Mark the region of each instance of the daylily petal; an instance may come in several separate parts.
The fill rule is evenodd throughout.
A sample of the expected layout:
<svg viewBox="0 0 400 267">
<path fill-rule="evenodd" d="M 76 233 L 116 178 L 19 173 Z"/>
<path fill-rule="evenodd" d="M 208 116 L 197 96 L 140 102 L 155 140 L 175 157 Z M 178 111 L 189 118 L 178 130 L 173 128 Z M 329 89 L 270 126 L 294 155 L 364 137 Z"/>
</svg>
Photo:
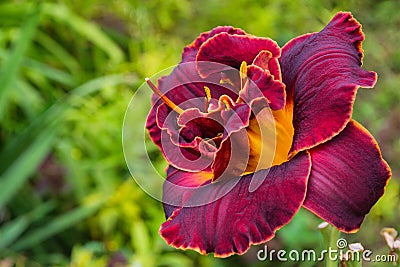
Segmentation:
<svg viewBox="0 0 400 267">
<path fill-rule="evenodd" d="M 281 71 L 278 58 L 274 57 L 272 53 L 268 50 L 264 50 L 260 52 L 259 53 L 253 61 L 252 65 L 258 66 L 259 67 L 265 70 L 267 70 L 273 75 L 275 80 L 277 80 L 281 81 Z"/>
<path fill-rule="evenodd" d="M 294 113 L 293 124 L 295 132 L 291 151 L 292 155 L 298 151 L 313 147 L 330 139 L 341 131 L 350 120 L 356 91 L 359 86 L 366 87 L 373 87 L 376 81 L 376 73 L 366 71 L 361 68 L 362 51 L 361 43 L 364 39 L 360 24 L 354 19 L 350 13 L 339 12 L 321 32 L 298 37 L 287 43 L 282 49 L 282 55 L 280 59 L 283 81 L 286 85 L 288 97 L 294 95 Z"/>
<path fill-rule="evenodd" d="M 181 127 L 179 134 L 179 136 L 182 141 L 179 143 L 186 142 L 190 142 L 196 138 L 194 137 L 200 137 L 203 139 L 210 139 L 224 133 L 224 122 L 222 118 L 220 112 L 216 112 L 204 113 L 199 111 L 198 109 L 193 108 L 187 110 L 179 116 L 178 123 Z M 186 140 L 182 140 L 184 137 Z"/>
<path fill-rule="evenodd" d="M 212 98 L 217 99 L 223 95 L 227 95 L 233 98 L 237 95 L 237 90 L 228 85 L 230 84 L 220 85 L 220 75 L 218 74 L 208 76 L 206 79 L 200 77 L 197 68 L 199 63 L 190 62 L 188 63 L 182 63 L 175 67 L 170 75 L 163 77 L 158 81 L 160 91 L 166 95 L 172 102 L 184 109 L 196 107 L 202 110 L 205 94 L 204 87 L 206 86 L 210 88 Z M 212 63 L 204 63 L 204 65 L 211 66 L 216 69 L 221 70 L 224 66 L 220 64 Z M 156 99 L 159 97 L 153 95 Z"/>
<path fill-rule="evenodd" d="M 245 173 L 248 162 L 250 159 L 250 145 L 246 129 L 242 128 L 240 130 L 229 135 L 229 137 L 222 141 L 220 146 L 215 155 L 214 161 L 212 165 L 213 174 L 213 180 L 220 179 L 230 179 L 241 175 Z"/>
<path fill-rule="evenodd" d="M 210 38 L 220 33 L 225 32 L 229 34 L 245 35 L 246 33 L 242 30 L 238 28 L 235 28 L 231 26 L 220 26 L 215 28 L 210 31 L 202 33 L 198 38 L 189 45 L 185 47 L 182 56 L 182 62 L 184 62 L 195 61 L 197 53 L 201 45 Z"/>
<path fill-rule="evenodd" d="M 245 121 L 241 129 L 230 134 L 228 138 L 223 140 L 216 154 L 212 167 L 214 174 L 213 180 L 221 178 L 226 178 L 238 176 L 262 169 L 266 169 L 272 166 L 275 153 L 276 127 L 272 113 L 265 99 L 259 99 L 251 102 L 251 108 L 252 114 L 249 120 Z"/>
<path fill-rule="evenodd" d="M 223 187 L 233 185 L 230 183 L 237 183 L 228 194 L 209 204 L 195 207 L 185 207 L 176 209 L 165 223 L 160 227 L 160 234 L 170 245 L 184 249 L 189 248 L 204 254 L 212 252 L 219 257 L 226 257 L 235 253 L 242 254 L 246 252 L 251 244 L 259 244 L 272 238 L 276 230 L 288 223 L 300 207 L 304 199 L 311 165 L 310 156 L 306 151 L 297 155 L 289 162 L 273 167 L 269 170 L 262 170 L 254 174 L 223 181 L 210 184 L 205 187 L 200 187 L 199 191 L 190 196 L 187 201 L 194 199 L 212 199 Z M 249 193 L 249 185 L 253 175 L 264 178 L 264 181 L 256 191 Z"/>
<path fill-rule="evenodd" d="M 204 96 L 204 91 L 203 84 L 196 83 L 192 81 L 199 81 L 200 79 L 197 73 L 196 67 L 191 63 L 179 65 L 173 70 L 172 75 L 161 77 L 163 78 L 158 79 L 158 89 L 168 98 L 174 103 L 182 108 L 195 107 L 201 107 L 203 102 L 201 100 Z M 153 142 L 161 149 L 161 130 L 158 126 L 157 117 L 158 108 L 163 103 L 158 95 L 153 92 L 152 99 L 152 107 L 148 115 L 146 123 L 146 127 Z M 171 112 L 165 107 L 168 111 L 167 113 Z"/>
<path fill-rule="evenodd" d="M 312 162 L 312 168 L 309 180 L 306 199 L 303 206 L 335 226 L 342 231 L 351 232 L 358 230 L 365 216 L 376 202 L 383 194 L 387 183 L 391 175 L 390 169 L 386 162 L 383 160 L 377 143 L 367 130 L 355 121 L 350 121 L 342 132 L 331 140 L 310 150 Z"/>
<path fill-rule="evenodd" d="M 268 38 L 257 37 L 249 35 L 230 35 L 227 33 L 220 33 L 209 39 L 201 46 L 198 52 L 196 60 L 199 61 L 205 61 L 216 62 L 230 66 L 237 69 L 238 69 L 244 60 L 249 66 L 259 53 L 264 50 L 270 51 L 275 58 L 280 57 L 280 49 L 276 42 Z M 200 72 L 202 76 L 206 77 L 211 74 L 209 70 L 201 68 Z"/>
<path fill-rule="evenodd" d="M 161 130 L 158 126 L 156 116 L 157 118 L 157 113 L 155 108 L 152 108 L 149 112 L 148 116 L 147 117 L 146 124 L 145 126 L 148 131 L 150 139 L 152 140 L 155 145 L 157 145 L 161 150 Z"/>
<path fill-rule="evenodd" d="M 160 130 L 160 148 L 164 156 L 169 163 L 174 166 L 181 169 L 194 172 L 203 170 L 212 165 L 213 157 L 213 152 L 215 152 L 216 148 L 213 149 L 213 145 L 205 141 L 201 137 L 204 135 L 210 134 L 210 131 L 196 127 L 196 123 L 191 122 L 192 126 L 191 129 L 185 128 L 182 129 L 178 122 L 180 116 L 176 113 L 172 112 L 165 104 L 161 104 L 157 110 L 157 115 L 156 119 L 158 127 Z M 218 122 L 205 117 L 201 118 L 200 117 L 195 120 L 203 126 L 205 125 L 212 126 L 211 130 L 218 130 Z M 195 111 L 198 109 L 187 109 L 182 115 Z M 215 137 L 213 141 L 220 143 L 221 140 L 215 140 L 218 136 L 218 132 L 215 132 Z M 205 114 L 210 117 L 214 114 Z M 221 131 L 224 131 L 221 126 Z M 195 134 L 201 134 L 199 136 Z"/>
<path fill-rule="evenodd" d="M 229 114 L 229 119 L 225 119 L 226 123 L 226 135 L 215 155 L 214 161 L 211 167 L 214 174 L 213 180 L 238 176 L 262 169 L 266 169 L 272 166 L 271 163 L 273 162 L 275 149 L 275 137 L 276 129 L 273 115 L 265 98 L 255 98 L 250 101 L 249 105 L 245 104 L 239 104 L 232 109 L 225 111 L 225 115 Z"/>
<path fill-rule="evenodd" d="M 200 112 L 198 109 L 189 109 L 180 115 L 178 122 L 183 128 L 188 127 L 198 136 L 205 138 L 210 138 L 219 134 L 219 133 L 223 133 L 225 137 L 231 133 L 247 126 L 251 113 L 249 105 L 241 103 L 228 109 L 226 107 L 222 100 L 219 100 L 219 107 L 207 113 Z M 233 102 L 227 95 L 222 97 L 229 102 Z M 206 136 L 208 132 L 209 136 Z"/>
<path fill-rule="evenodd" d="M 163 186 L 163 203 L 165 215 L 167 220 L 171 216 L 172 212 L 176 209 L 182 207 L 183 203 L 184 195 L 192 193 L 192 189 L 211 181 L 212 174 L 209 172 L 199 172 L 195 173 L 191 172 L 185 172 L 178 169 L 170 165 L 167 170 L 167 176 L 166 181 Z"/>
<path fill-rule="evenodd" d="M 240 96 L 247 102 L 254 98 L 261 97 L 266 97 L 271 108 L 271 109 L 276 110 L 282 109 L 285 105 L 286 99 L 285 85 L 281 82 L 279 80 L 275 80 L 273 75 L 269 71 L 255 65 L 250 65 L 247 71 L 248 71 L 247 75 L 253 82 L 248 82 L 246 87 L 240 92 Z"/>
</svg>

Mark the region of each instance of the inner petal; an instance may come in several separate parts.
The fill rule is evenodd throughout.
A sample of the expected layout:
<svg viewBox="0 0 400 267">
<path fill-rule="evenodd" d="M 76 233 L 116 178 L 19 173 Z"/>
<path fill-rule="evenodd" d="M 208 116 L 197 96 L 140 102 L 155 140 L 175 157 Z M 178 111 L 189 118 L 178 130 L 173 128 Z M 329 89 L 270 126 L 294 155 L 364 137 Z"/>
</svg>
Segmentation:
<svg viewBox="0 0 400 267">
<path fill-rule="evenodd" d="M 266 169 L 272 166 L 279 165 L 289 160 L 288 155 L 291 147 L 294 130 L 292 123 L 293 113 L 293 105 L 290 101 L 283 110 L 271 110 L 272 116 L 268 113 L 269 109 L 264 109 L 251 120 L 247 131 L 250 144 L 250 155 L 245 174 L 254 172 L 262 169 Z"/>
</svg>

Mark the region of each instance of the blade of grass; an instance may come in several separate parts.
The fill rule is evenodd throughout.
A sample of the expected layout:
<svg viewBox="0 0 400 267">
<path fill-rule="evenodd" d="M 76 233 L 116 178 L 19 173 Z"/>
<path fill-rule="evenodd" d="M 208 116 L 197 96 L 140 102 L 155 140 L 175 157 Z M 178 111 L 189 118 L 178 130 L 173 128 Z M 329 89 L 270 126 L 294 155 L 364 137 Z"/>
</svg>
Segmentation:
<svg viewBox="0 0 400 267">
<path fill-rule="evenodd" d="M 4 3 L 4 0 L 0 5 L 0 20 L 2 27 L 10 25 L 20 25 L 21 21 L 21 18 L 23 18 L 29 15 L 32 9 L 33 9 L 34 3 L 27 3 L 27 1 L 24 2 L 26 3 L 21 4 L 17 4 L 14 2 Z"/>
<path fill-rule="evenodd" d="M 18 240 L 15 244 L 11 246 L 11 249 L 18 251 L 26 249 L 35 245 L 56 234 L 65 230 L 79 222 L 87 218 L 96 212 L 100 208 L 103 201 L 96 203 L 89 206 L 83 206 L 76 208 L 73 210 L 57 217 L 41 227 L 31 231 L 25 236 Z"/>
<path fill-rule="evenodd" d="M 40 112 L 45 104 L 45 100 L 38 90 L 29 83 L 21 79 L 16 82 L 16 95 L 17 93 L 16 103 L 17 101 L 29 121 L 33 121 Z"/>
<path fill-rule="evenodd" d="M 52 67 L 48 65 L 33 59 L 28 58 L 24 58 L 22 62 L 22 65 L 40 74 L 40 76 L 45 77 L 50 79 L 64 84 L 68 86 L 76 86 L 76 82 L 75 81 L 74 76 L 64 71 L 59 70 Z M 3 59 L 7 58 L 7 51 L 0 49 L 0 58 Z"/>
<path fill-rule="evenodd" d="M 113 86 L 120 84 L 131 84 L 136 83 L 138 79 L 136 76 L 129 74 L 112 74 L 114 75 L 110 75 L 101 77 L 91 80 L 84 84 L 74 89 L 71 93 L 70 101 L 72 101 L 77 97 L 82 97 L 86 95 L 90 94 L 102 88 Z"/>
<path fill-rule="evenodd" d="M 38 26 L 40 15 L 40 8 L 38 5 L 35 9 L 26 20 L 20 31 L 20 35 L 17 41 L 13 45 L 12 51 L 9 56 L 2 65 L 0 71 L 0 121 L 4 115 L 5 108 L 7 103 L 7 96 L 8 92 L 16 79 L 24 56 L 31 43 L 36 30 Z"/>
<path fill-rule="evenodd" d="M 67 98 L 59 101 L 44 112 L 35 120 L 18 136 L 12 140 L 0 154 L 0 188 L 3 192 L 0 195 L 0 207 L 6 204 L 35 170 L 46 154 L 50 151 L 56 131 L 57 122 L 62 118 L 63 113 L 66 109 L 71 107 L 71 103 L 78 98 L 97 91 L 108 86 L 113 86 L 119 84 L 130 83 L 137 80 L 129 75 L 120 74 L 101 77 L 90 81 L 74 89 Z"/>
<path fill-rule="evenodd" d="M 56 81 L 70 87 L 73 87 L 77 85 L 74 76 L 64 71 L 59 70 L 41 62 L 31 59 L 27 58 L 24 62 L 24 66 L 25 66 L 36 72 L 42 76 L 54 81 Z"/>
<path fill-rule="evenodd" d="M 55 126 L 42 129 L 41 133 L 34 139 L 30 141 L 30 145 L 26 147 L 22 153 L 7 167 L 0 177 L 0 186 L 1 190 L 0 199 L 0 208 L 4 206 L 18 191 L 18 190 L 24 183 L 34 172 L 39 164 L 50 151 L 53 144 L 56 131 Z"/>
<path fill-rule="evenodd" d="M 27 229 L 29 225 L 38 220 L 42 218 L 57 206 L 55 202 L 47 202 L 42 204 L 26 214 L 20 216 L 4 225 L 0 229 L 0 253 L 12 243 Z"/>
<path fill-rule="evenodd" d="M 91 80 L 73 89 L 67 97 L 56 102 L 35 119 L 32 123 L 15 138 L 9 142 L 5 148 L 0 153 L 0 174 L 4 172 L 7 167 L 17 158 L 32 141 L 49 123 L 54 122 L 62 117 L 63 112 L 68 108 L 70 108 L 72 103 L 78 98 L 83 97 L 89 94 L 97 92 L 103 88 L 120 84 L 132 84 L 138 81 L 136 76 L 124 74 L 116 74 L 114 75 L 105 76 Z"/>
<path fill-rule="evenodd" d="M 64 23 L 69 26 L 75 31 L 80 34 L 100 48 L 108 54 L 112 63 L 118 63 L 123 61 L 124 56 L 122 51 L 107 35 L 103 33 L 101 29 L 95 24 L 83 19 L 72 12 L 65 6 L 60 4 L 55 4 L 47 3 L 43 5 L 43 11 L 46 15 L 55 19 L 56 21 Z"/>
<path fill-rule="evenodd" d="M 56 58 L 68 69 L 70 73 L 74 75 L 75 79 L 80 80 L 75 77 L 81 77 L 82 75 L 82 68 L 78 62 L 66 49 L 50 36 L 44 32 L 38 31 L 37 36 L 38 41 L 36 41 L 52 54 Z"/>
<path fill-rule="evenodd" d="M 43 133 L 46 129 L 52 122 L 56 122 L 56 118 L 57 114 L 54 114 L 52 108 L 48 108 L 48 109 L 34 119 L 32 123 L 27 127 L 17 136 L 13 138 L 7 143 L 5 147 L 0 153 L 0 174 L 2 178 L 0 180 L 0 184 L 2 184 L 4 179 L 3 174 L 12 166 L 14 162 L 18 161 L 25 151 L 29 149 L 32 145 L 37 144 L 36 139 L 43 135 Z"/>
</svg>

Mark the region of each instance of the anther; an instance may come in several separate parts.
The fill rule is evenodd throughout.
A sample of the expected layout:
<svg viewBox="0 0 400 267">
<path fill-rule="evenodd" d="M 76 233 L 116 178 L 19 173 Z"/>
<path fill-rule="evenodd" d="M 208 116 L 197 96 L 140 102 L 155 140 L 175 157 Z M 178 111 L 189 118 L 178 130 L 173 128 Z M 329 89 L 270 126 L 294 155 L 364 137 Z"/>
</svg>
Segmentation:
<svg viewBox="0 0 400 267">
<path fill-rule="evenodd" d="M 241 87 L 240 89 L 242 90 L 244 86 L 247 79 L 247 65 L 246 61 L 244 61 L 241 63 L 240 70 L 240 75 Z"/>
<path fill-rule="evenodd" d="M 210 102 L 211 98 L 211 91 L 209 87 L 205 86 L 204 87 L 205 95 L 208 102 Z"/>
<path fill-rule="evenodd" d="M 222 101 L 225 105 L 227 110 L 231 109 L 230 108 L 230 105 L 228 101 L 225 99 L 222 100 Z"/>
<path fill-rule="evenodd" d="M 224 95 L 220 97 L 220 101 L 225 104 L 225 108 L 228 110 L 231 109 L 232 106 L 233 108 L 234 104 L 233 105 L 232 101 L 228 96 Z"/>
<path fill-rule="evenodd" d="M 240 96 L 240 90 L 241 92 L 246 84 L 247 80 L 247 65 L 246 61 L 242 61 L 240 68 L 239 75 L 240 73 L 240 86 L 239 95 L 236 101 L 234 102 L 238 103 L 243 102 Z"/>
<path fill-rule="evenodd" d="M 149 78 L 145 78 L 146 83 L 147 83 L 154 93 L 156 93 L 161 99 L 165 104 L 178 113 L 181 114 L 185 111 L 182 109 L 174 103 L 153 84 Z"/>
<path fill-rule="evenodd" d="M 211 91 L 209 87 L 205 86 L 204 87 L 205 96 L 204 101 L 204 109 L 206 113 L 208 110 L 209 103 L 211 100 Z"/>
</svg>

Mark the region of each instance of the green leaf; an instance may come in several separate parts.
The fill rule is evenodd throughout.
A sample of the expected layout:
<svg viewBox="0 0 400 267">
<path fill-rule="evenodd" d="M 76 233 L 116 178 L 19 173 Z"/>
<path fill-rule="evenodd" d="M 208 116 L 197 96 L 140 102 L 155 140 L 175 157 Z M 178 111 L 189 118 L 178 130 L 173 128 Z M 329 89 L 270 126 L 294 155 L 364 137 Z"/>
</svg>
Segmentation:
<svg viewBox="0 0 400 267">
<path fill-rule="evenodd" d="M 79 86 L 72 91 L 70 97 L 69 101 L 73 100 L 77 97 L 82 97 L 86 95 L 90 94 L 99 90 L 99 89 L 120 84 L 131 84 L 137 82 L 137 77 L 133 75 L 125 74 L 114 74 L 93 79 Z"/>
<path fill-rule="evenodd" d="M 136 82 L 136 78 L 129 75 L 121 74 L 119 75 L 113 75 L 105 76 L 91 80 L 72 90 L 70 95 L 67 97 L 58 101 L 40 115 L 23 131 L 16 137 L 12 139 L 0 153 L 0 175 L 2 175 L 10 165 L 22 155 L 26 149 L 33 145 L 35 138 L 39 135 L 48 134 L 44 132 L 48 125 L 56 122 L 61 119 L 64 111 L 71 107 L 72 103 L 79 98 L 95 92 L 103 88 L 120 84 L 129 84 Z M 3 178 L 0 177 L 0 186 L 2 183 Z"/>
<path fill-rule="evenodd" d="M 59 62 L 63 64 L 67 68 L 71 74 L 73 74 L 76 80 L 80 80 L 76 78 L 82 76 L 82 68 L 78 62 L 79 61 L 70 54 L 66 49 L 66 48 L 55 40 L 50 36 L 44 32 L 38 31 L 37 36 L 37 42 L 50 52 L 50 54 L 54 55 L 54 58 L 57 58 Z"/>
<path fill-rule="evenodd" d="M 193 260 L 192 260 L 188 257 L 186 255 L 175 253 L 169 253 L 167 254 L 161 255 L 157 261 L 157 266 L 165 266 L 184 267 L 189 267 L 194 265 Z"/>
<path fill-rule="evenodd" d="M 56 69 L 48 65 L 32 59 L 27 58 L 24 62 L 24 66 L 25 66 L 39 74 L 40 76 L 45 77 L 51 80 L 59 82 L 67 86 L 71 87 L 76 86 L 76 82 L 73 76 L 67 72 Z"/>
<path fill-rule="evenodd" d="M 27 144 L 27 145 L 22 152 L 18 151 L 8 151 L 12 149 L 3 151 L 0 157 L 4 158 L 8 157 L 12 160 L 6 160 L 10 162 L 8 166 L 1 164 L 4 169 L 0 176 L 0 187 L 3 191 L 0 195 L 0 207 L 2 207 L 17 193 L 19 189 L 34 172 L 39 164 L 50 151 L 51 147 L 52 147 L 56 131 L 55 127 L 49 127 L 44 129 L 36 138 L 29 140 L 30 136 L 24 134 L 18 137 L 14 140 L 14 144 Z"/>
<path fill-rule="evenodd" d="M 26 20 L 20 31 L 19 37 L 16 42 L 13 46 L 12 50 L 9 56 L 3 63 L 0 70 L 0 121 L 4 114 L 5 109 L 7 102 L 7 98 L 8 92 L 16 79 L 25 53 L 29 47 L 38 26 L 40 15 L 40 9 L 38 6 L 30 15 Z"/>
<path fill-rule="evenodd" d="M 81 206 L 73 210 L 59 216 L 55 218 L 46 224 L 43 225 L 39 228 L 32 230 L 25 236 L 20 239 L 13 245 L 11 247 L 12 250 L 20 251 L 31 247 L 45 240 L 50 237 L 67 229 L 71 227 L 95 213 L 101 206 L 103 202 L 98 202 L 87 206 Z"/>
<path fill-rule="evenodd" d="M 39 116 L 23 131 L 9 142 L 0 154 L 0 187 L 3 191 L 0 195 L 0 207 L 4 206 L 13 196 L 17 194 L 18 190 L 32 174 L 36 169 L 38 165 L 49 152 L 53 144 L 54 139 L 59 123 L 63 116 L 64 111 L 71 107 L 73 101 L 106 87 L 126 83 L 130 83 L 136 81 L 134 77 L 127 75 L 112 75 L 98 78 L 90 81 L 74 89 L 69 96 L 59 101 L 54 104 Z M 34 231 L 30 233 L 24 238 L 17 242 L 14 249 L 22 249 L 49 237 L 67 228 L 96 211 L 97 207 L 86 207 L 79 208 L 70 213 L 55 219 L 45 227 Z M 20 235 L 27 227 L 25 219 L 21 218 L 14 221 L 8 228 L 7 232 L 9 235 L 4 238 L 4 247 Z"/>
<path fill-rule="evenodd" d="M 2 25 L 2 27 L 10 25 L 20 25 L 21 21 L 21 18 L 27 17 L 32 11 L 34 7 L 34 3 L 27 3 L 27 1 L 26 0 L 24 4 L 17 4 L 13 1 L 9 1 L 8 4 L 6 1 L 2 1 L 0 5 L 0 25 Z"/>
<path fill-rule="evenodd" d="M 2 251 L 13 242 L 27 229 L 29 225 L 43 217 L 56 207 L 55 202 L 46 202 L 37 207 L 33 210 L 26 214 L 20 216 L 4 225 L 0 229 L 0 251 Z"/>
<path fill-rule="evenodd" d="M 83 19 L 72 12 L 65 6 L 60 4 L 55 4 L 47 3 L 43 5 L 43 11 L 46 15 L 55 19 L 56 21 L 64 23 L 69 26 L 75 31 L 93 43 L 107 53 L 110 58 L 112 63 L 119 63 L 123 61 L 124 57 L 122 50 L 95 24 Z"/>
</svg>

